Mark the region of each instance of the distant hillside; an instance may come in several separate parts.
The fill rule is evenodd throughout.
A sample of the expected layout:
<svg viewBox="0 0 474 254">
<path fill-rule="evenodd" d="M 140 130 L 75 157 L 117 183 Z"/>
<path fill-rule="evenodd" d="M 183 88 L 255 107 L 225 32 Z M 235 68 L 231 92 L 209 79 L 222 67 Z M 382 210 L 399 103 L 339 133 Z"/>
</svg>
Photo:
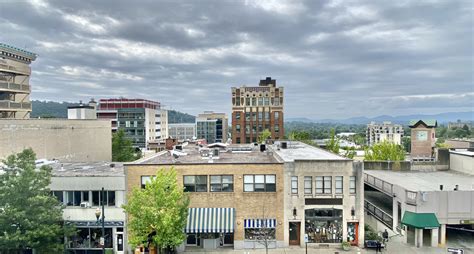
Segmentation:
<svg viewBox="0 0 474 254">
<path fill-rule="evenodd" d="M 65 102 L 42 101 L 36 100 L 32 100 L 32 109 L 31 118 L 39 118 L 37 117 L 46 118 L 67 118 L 67 107 L 72 105 L 76 105 L 75 103 Z M 169 123 L 195 123 L 195 116 L 173 110 L 168 111 L 168 117 Z"/>
<path fill-rule="evenodd" d="M 40 117 L 45 118 L 67 118 L 67 107 L 71 105 L 74 105 L 74 103 L 65 102 L 59 103 L 60 102 L 32 100 L 32 107 L 31 118 L 36 118 Z"/>
<path fill-rule="evenodd" d="M 195 123 L 195 116 L 184 113 L 177 111 L 173 110 L 169 110 L 168 113 L 168 123 Z"/>
</svg>

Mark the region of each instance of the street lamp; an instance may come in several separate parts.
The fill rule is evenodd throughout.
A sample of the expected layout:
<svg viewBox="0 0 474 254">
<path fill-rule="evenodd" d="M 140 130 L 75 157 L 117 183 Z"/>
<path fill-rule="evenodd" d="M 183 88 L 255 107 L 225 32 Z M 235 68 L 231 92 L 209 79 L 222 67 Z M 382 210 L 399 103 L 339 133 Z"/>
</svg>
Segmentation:
<svg viewBox="0 0 474 254">
<path fill-rule="evenodd" d="M 97 223 L 101 222 L 102 226 L 102 235 L 100 239 L 100 245 L 102 245 L 102 253 L 105 254 L 105 217 L 104 202 L 105 196 L 104 189 L 103 186 L 100 195 L 100 203 L 102 208 L 102 212 L 99 207 L 96 209 L 95 214 L 97 219 Z M 102 219 L 101 217 L 102 214 Z"/>
</svg>

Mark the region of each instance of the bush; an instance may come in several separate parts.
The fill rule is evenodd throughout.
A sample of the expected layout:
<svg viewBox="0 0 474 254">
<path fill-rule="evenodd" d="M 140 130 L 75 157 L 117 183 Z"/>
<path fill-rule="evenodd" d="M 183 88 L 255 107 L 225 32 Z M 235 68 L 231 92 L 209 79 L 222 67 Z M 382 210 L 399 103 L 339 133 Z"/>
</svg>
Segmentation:
<svg viewBox="0 0 474 254">
<path fill-rule="evenodd" d="M 365 231 L 365 240 L 375 240 L 382 241 L 382 237 L 378 235 L 376 231 L 373 229 L 367 224 L 366 223 L 364 227 Z"/>
</svg>

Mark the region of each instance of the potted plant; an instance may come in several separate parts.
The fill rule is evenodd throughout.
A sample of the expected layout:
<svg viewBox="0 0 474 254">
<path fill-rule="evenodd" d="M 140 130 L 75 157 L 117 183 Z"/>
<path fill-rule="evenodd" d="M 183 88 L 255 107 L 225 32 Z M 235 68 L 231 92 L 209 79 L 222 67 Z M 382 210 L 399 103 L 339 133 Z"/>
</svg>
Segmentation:
<svg viewBox="0 0 474 254">
<path fill-rule="evenodd" d="M 344 240 L 341 244 L 342 249 L 345 251 L 349 251 L 351 247 L 351 244 L 349 242 L 345 241 Z"/>
</svg>

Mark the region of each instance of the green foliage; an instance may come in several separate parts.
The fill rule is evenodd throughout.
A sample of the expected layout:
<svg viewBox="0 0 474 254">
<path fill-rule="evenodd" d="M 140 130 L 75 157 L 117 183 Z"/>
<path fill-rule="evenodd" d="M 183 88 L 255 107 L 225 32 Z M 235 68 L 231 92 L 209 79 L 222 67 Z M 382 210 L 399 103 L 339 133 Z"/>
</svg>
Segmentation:
<svg viewBox="0 0 474 254">
<path fill-rule="evenodd" d="M 443 139 L 437 143 L 443 143 L 445 139 L 464 138 L 474 138 L 474 133 L 472 130 L 471 131 L 467 125 L 465 125 L 461 128 L 457 128 L 455 127 L 451 129 L 449 129 L 445 126 L 439 125 L 436 129 L 436 137 L 437 135 L 439 141 L 439 139 Z"/>
<path fill-rule="evenodd" d="M 68 236 L 73 234 L 73 229 L 68 226 L 63 226 L 62 211 L 63 208 L 57 199 L 51 195 L 49 186 L 51 179 L 51 167 L 46 166 L 36 169 L 35 162 L 36 156 L 32 149 L 26 149 L 15 155 L 11 155 L 3 162 L 5 166 L 1 166 L 0 182 L 0 252 L 20 252 L 29 248 L 34 249 L 39 253 L 62 253 L 64 247 L 61 241 L 64 236 Z"/>
<path fill-rule="evenodd" d="M 365 139 L 366 125 L 358 124 L 351 124 L 329 123 L 324 123 L 302 122 L 285 122 L 285 133 L 291 133 L 296 131 L 300 131 L 308 133 L 310 140 L 317 139 L 326 139 L 330 138 L 330 131 L 333 127 L 336 133 L 345 132 L 352 132 L 357 133 L 358 137 L 361 137 L 357 140 L 362 142 L 360 143 L 355 142 L 360 145 L 365 144 Z"/>
<path fill-rule="evenodd" d="M 271 132 L 267 129 L 266 129 L 262 132 L 261 132 L 257 139 L 257 142 L 260 144 L 264 143 L 265 141 L 271 137 Z"/>
<path fill-rule="evenodd" d="M 335 134 L 335 130 L 333 127 L 330 131 L 330 138 L 326 143 L 326 149 L 336 154 L 339 154 L 339 148 L 340 150 L 339 143 L 339 138 L 337 138 Z"/>
<path fill-rule="evenodd" d="M 367 224 L 364 225 L 365 236 L 365 240 L 375 240 L 382 241 L 382 237 L 378 235 L 376 231 L 371 227 Z"/>
<path fill-rule="evenodd" d="M 128 204 L 122 206 L 129 217 L 128 227 L 129 235 L 129 242 L 132 246 L 147 245 L 150 236 L 152 245 L 162 248 L 172 248 L 179 245 L 185 240 L 186 236 L 183 230 L 186 224 L 189 202 L 189 198 L 182 187 L 178 186 L 176 171 L 172 168 L 170 169 L 161 169 L 157 171 L 156 177 L 153 177 L 146 185 L 145 189 L 134 188 L 128 198 Z"/>
<path fill-rule="evenodd" d="M 401 142 L 402 140 L 402 145 L 405 151 L 410 152 L 411 152 L 411 137 L 409 136 L 403 136 Z"/>
<path fill-rule="evenodd" d="M 365 148 L 365 159 L 363 160 L 370 161 L 375 161 L 379 160 L 384 161 L 401 161 L 405 160 L 405 152 L 402 146 L 388 141 L 384 141 L 379 143 L 378 143 L 369 148 Z"/>
<path fill-rule="evenodd" d="M 195 116 L 184 113 L 177 111 L 173 110 L 169 110 L 168 113 L 168 123 L 195 123 Z"/>
<path fill-rule="evenodd" d="M 345 151 L 344 156 L 344 157 L 348 158 L 353 159 L 356 154 L 356 152 L 355 147 L 348 147 L 344 148 L 340 148 Z"/>
<path fill-rule="evenodd" d="M 31 117 L 34 118 L 40 117 L 43 118 L 67 118 L 67 107 L 70 106 L 76 105 L 77 104 L 66 102 L 61 102 L 45 101 L 33 100 L 32 103 L 32 108 Z"/>
<path fill-rule="evenodd" d="M 112 141 L 112 160 L 118 162 L 127 162 L 136 160 L 140 158 L 141 156 L 141 152 L 135 150 L 135 149 L 132 145 L 132 141 L 125 136 L 125 133 L 123 129 L 119 129 L 116 133 L 113 134 Z"/>
</svg>

